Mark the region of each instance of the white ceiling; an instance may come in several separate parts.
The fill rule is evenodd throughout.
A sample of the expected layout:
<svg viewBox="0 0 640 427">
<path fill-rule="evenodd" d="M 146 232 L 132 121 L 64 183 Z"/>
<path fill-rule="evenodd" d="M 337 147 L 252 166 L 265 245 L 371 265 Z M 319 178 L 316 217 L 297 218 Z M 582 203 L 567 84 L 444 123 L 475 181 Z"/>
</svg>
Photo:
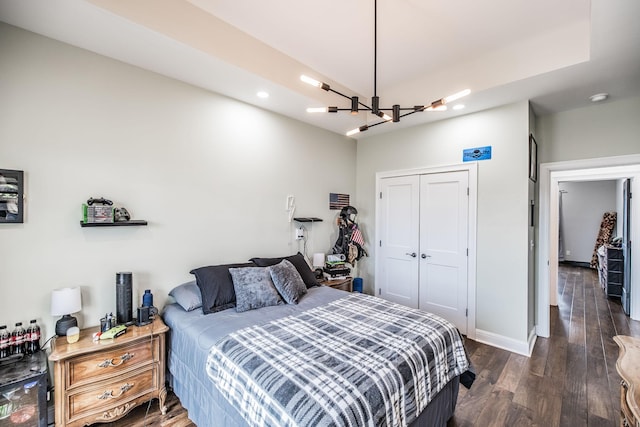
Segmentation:
<svg viewBox="0 0 640 427">
<path fill-rule="evenodd" d="M 303 73 L 321 80 L 348 95 L 358 95 L 365 103 L 374 93 L 374 0 L 271 0 L 0 0 L 0 19 L 7 23 L 286 115 L 341 134 L 357 126 L 378 121 L 364 111 L 355 117 L 348 114 L 306 114 L 305 107 L 334 105 L 349 108 L 348 100 L 301 83 L 298 76 Z M 400 123 L 386 124 L 370 129 L 361 137 L 528 99 L 540 115 L 589 105 L 589 96 L 602 91 L 610 94 L 610 101 L 640 94 L 640 2 L 633 0 L 481 0 L 378 0 L 377 94 L 384 109 L 396 103 L 406 107 L 428 103 L 468 87 L 473 93 L 463 100 L 465 110 L 419 113 L 402 119 Z M 258 89 L 270 92 L 268 100 L 255 97 Z"/>
</svg>

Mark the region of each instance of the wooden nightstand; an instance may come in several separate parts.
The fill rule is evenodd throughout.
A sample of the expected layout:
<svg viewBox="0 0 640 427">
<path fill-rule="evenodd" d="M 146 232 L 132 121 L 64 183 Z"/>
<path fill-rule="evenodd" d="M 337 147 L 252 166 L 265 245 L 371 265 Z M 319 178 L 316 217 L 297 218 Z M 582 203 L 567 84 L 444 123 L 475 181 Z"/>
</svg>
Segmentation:
<svg viewBox="0 0 640 427">
<path fill-rule="evenodd" d="M 343 279 L 331 280 L 325 279 L 317 281 L 322 285 L 329 286 L 336 289 L 343 290 L 348 292 L 352 292 L 352 278 L 348 277 Z"/>
<path fill-rule="evenodd" d="M 616 369 L 622 378 L 621 385 L 621 426 L 626 426 L 635 427 L 640 426 L 640 339 L 628 336 L 618 335 L 613 338 L 618 345 L 620 349 L 619 357 L 616 364 Z"/>
<path fill-rule="evenodd" d="M 81 426 L 99 422 L 110 422 L 121 418 L 137 405 L 157 397 L 162 414 L 166 413 L 165 400 L 167 391 L 165 385 L 165 334 L 169 329 L 157 315 L 153 323 L 142 327 L 130 326 L 125 334 L 117 338 L 108 340 L 92 341 L 92 335 L 100 329 L 97 327 L 81 330 L 79 342 L 68 344 L 65 337 L 59 337 L 54 341 L 49 359 L 54 362 L 55 412 L 55 426 Z"/>
</svg>

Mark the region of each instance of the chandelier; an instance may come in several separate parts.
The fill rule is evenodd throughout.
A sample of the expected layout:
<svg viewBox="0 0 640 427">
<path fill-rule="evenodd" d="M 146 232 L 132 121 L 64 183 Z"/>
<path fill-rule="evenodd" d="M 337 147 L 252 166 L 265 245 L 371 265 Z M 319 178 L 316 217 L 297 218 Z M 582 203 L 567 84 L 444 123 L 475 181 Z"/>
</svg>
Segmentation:
<svg viewBox="0 0 640 427">
<path fill-rule="evenodd" d="M 381 120 L 372 124 L 366 124 L 347 132 L 346 135 L 349 136 L 365 131 L 372 127 L 389 122 L 399 122 L 401 118 L 418 112 L 429 111 L 445 111 L 447 108 L 446 104 L 461 98 L 469 94 L 471 90 L 467 89 L 432 102 L 428 105 L 417 105 L 410 107 L 402 107 L 396 104 L 389 108 L 382 108 L 379 104 L 379 98 L 377 95 L 377 0 L 374 0 L 374 68 L 373 75 L 374 79 L 373 94 L 370 106 L 360 101 L 358 96 L 348 96 L 332 88 L 327 83 L 321 82 L 303 74 L 300 79 L 306 83 L 326 91 L 334 93 L 349 100 L 351 105 L 347 108 L 338 108 L 337 106 L 321 107 L 313 107 L 307 108 L 307 112 L 312 113 L 336 113 L 339 111 L 348 111 L 353 115 L 357 115 L 361 110 L 370 112 L 381 119 Z M 385 113 L 390 111 L 391 115 Z"/>
</svg>

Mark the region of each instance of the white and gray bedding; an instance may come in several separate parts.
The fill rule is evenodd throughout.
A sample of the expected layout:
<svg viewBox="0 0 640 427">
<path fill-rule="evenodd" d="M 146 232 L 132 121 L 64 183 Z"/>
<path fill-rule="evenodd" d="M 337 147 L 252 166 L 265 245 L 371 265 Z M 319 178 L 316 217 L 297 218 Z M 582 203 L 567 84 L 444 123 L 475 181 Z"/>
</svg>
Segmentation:
<svg viewBox="0 0 640 427">
<path fill-rule="evenodd" d="M 345 297 L 298 314 L 240 330 L 227 336 L 211 348 L 207 364 L 208 374 L 228 401 L 239 410 L 245 420 L 252 426 L 406 426 L 413 422 L 436 394 L 451 380 L 466 371 L 469 365 L 460 335 L 452 324 L 433 314 L 401 306 L 379 298 L 360 294 L 351 294 Z"/>
<path fill-rule="evenodd" d="M 296 304 L 277 305 L 239 313 L 233 308 L 206 315 L 200 310 L 186 311 L 178 304 L 171 304 L 164 308 L 163 317 L 170 329 L 168 361 L 169 377 L 172 387 L 189 413 L 189 417 L 200 427 L 211 426 L 244 426 L 249 424 L 228 401 L 214 384 L 207 374 L 207 360 L 210 350 L 215 344 L 223 342 L 229 334 L 291 316 L 310 316 L 306 311 L 329 305 L 343 306 L 342 298 L 350 294 L 327 287 L 316 287 L 309 289 L 307 294 Z M 409 404 L 411 415 L 405 415 L 408 423 L 429 396 L 433 396 L 449 377 L 454 379 L 436 396 L 438 405 L 430 404 L 420 418 L 424 419 L 424 414 L 430 410 L 440 413 L 445 421 L 454 409 L 457 392 L 457 378 L 452 378 L 466 368 L 461 359 L 457 366 L 434 370 L 439 380 L 428 379 L 432 383 L 430 391 L 425 390 L 415 403 Z M 369 325 L 371 319 L 377 320 L 388 316 L 386 309 L 383 315 L 361 314 L 360 320 L 344 317 L 343 330 L 351 329 L 354 334 L 363 337 L 370 333 L 360 325 Z M 443 347 L 451 338 L 435 339 L 436 347 Z M 455 343 L 456 352 L 464 354 L 464 348 Z M 367 297 L 376 301 L 387 303 L 374 297 Z M 351 301 L 353 297 L 349 297 L 343 301 Z M 459 354 L 452 359 L 463 358 Z M 434 359 L 431 363 L 441 364 Z M 341 315 L 346 315 L 344 307 Z M 404 306 L 402 311 L 408 311 Z"/>
</svg>

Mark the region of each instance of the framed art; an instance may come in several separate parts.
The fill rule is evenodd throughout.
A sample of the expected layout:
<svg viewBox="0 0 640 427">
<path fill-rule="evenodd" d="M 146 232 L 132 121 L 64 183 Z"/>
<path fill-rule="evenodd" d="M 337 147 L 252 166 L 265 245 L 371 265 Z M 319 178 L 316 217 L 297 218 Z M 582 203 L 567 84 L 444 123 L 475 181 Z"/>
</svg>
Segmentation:
<svg viewBox="0 0 640 427">
<path fill-rule="evenodd" d="M 0 223 L 23 223 L 24 210 L 23 199 L 24 172 L 16 170 L 0 169 Z"/>
<path fill-rule="evenodd" d="M 537 143 L 534 138 L 532 134 L 530 134 L 529 141 L 529 179 L 536 183 L 537 179 L 537 170 L 538 166 L 537 149 Z"/>
</svg>

